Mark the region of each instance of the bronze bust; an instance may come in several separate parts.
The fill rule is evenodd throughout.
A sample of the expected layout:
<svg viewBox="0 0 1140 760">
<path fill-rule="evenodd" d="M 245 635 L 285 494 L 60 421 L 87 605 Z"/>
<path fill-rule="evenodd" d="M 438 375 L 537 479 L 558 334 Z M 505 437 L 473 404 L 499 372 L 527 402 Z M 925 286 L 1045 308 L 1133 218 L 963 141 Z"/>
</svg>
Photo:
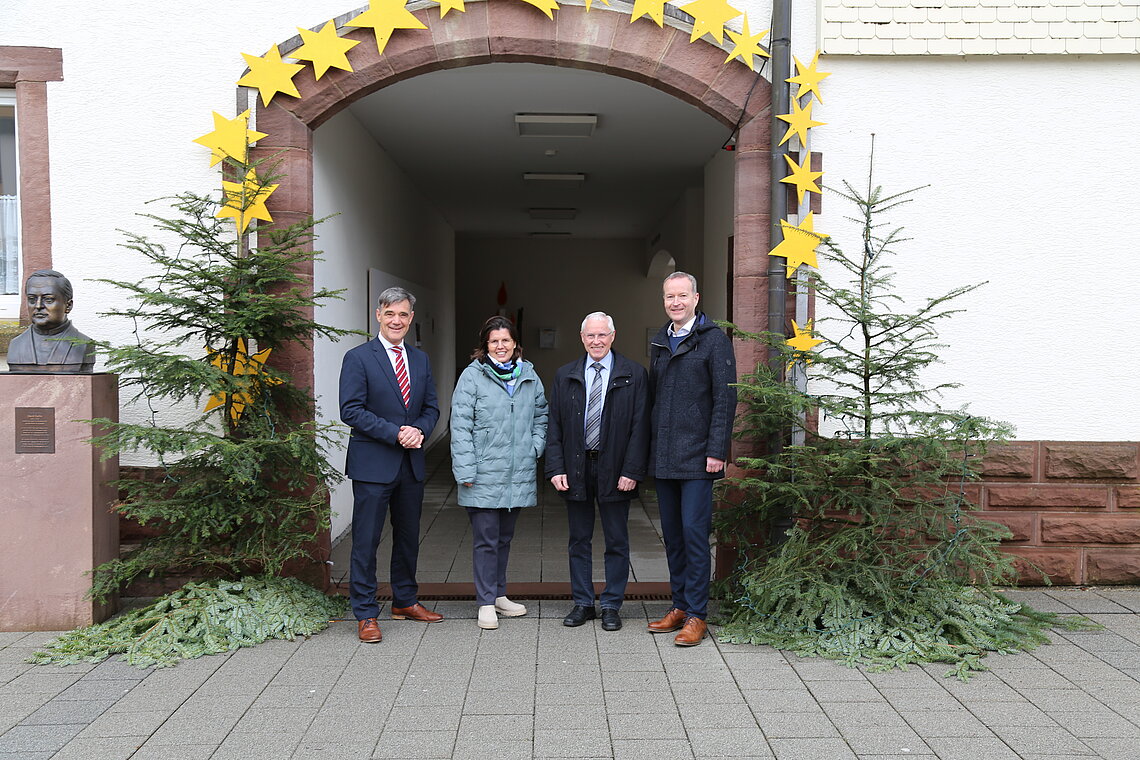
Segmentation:
<svg viewBox="0 0 1140 760">
<path fill-rule="evenodd" d="M 90 373 L 94 367 L 95 349 L 89 344 L 90 339 L 78 331 L 67 316 L 73 306 L 73 288 L 68 279 L 55 270 L 39 270 L 28 276 L 25 286 L 25 295 L 32 326 L 11 340 L 8 351 L 9 371 L 20 373 Z"/>
</svg>

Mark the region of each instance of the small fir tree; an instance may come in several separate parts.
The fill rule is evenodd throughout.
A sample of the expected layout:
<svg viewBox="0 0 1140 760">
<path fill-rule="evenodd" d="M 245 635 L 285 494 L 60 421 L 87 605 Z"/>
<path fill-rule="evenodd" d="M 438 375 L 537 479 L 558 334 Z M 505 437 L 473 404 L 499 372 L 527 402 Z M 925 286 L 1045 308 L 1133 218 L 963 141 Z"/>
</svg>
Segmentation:
<svg viewBox="0 0 1140 760">
<path fill-rule="evenodd" d="M 141 234 L 126 233 L 125 248 L 139 255 L 150 274 L 137 281 L 101 280 L 123 291 L 129 302 L 104 314 L 132 321 L 136 342 L 126 345 L 97 344 L 109 371 L 122 374 L 122 387 L 137 389 L 130 401 L 150 409 L 150 419 L 139 422 L 96 421 L 102 430 L 93 442 L 108 455 L 143 451 L 159 461 L 159 479 L 120 479 L 119 513 L 159 530 L 132 551 L 95 569 L 92 593 L 103 599 L 139 576 L 183 572 L 198 576 L 236 578 L 249 571 L 275 576 L 288 562 L 305 557 L 319 531 L 328 526 L 328 488 L 339 476 L 325 460 L 329 429 L 313 422 L 314 406 L 309 390 L 298 387 L 284 371 L 263 363 L 269 352 L 290 343 L 312 341 L 314 334 L 337 339 L 348 332 L 314 322 L 313 308 L 340 291 L 303 289 L 299 268 L 319 258 L 312 249 L 315 221 L 311 219 L 276 228 L 248 223 L 251 218 L 268 218 L 263 206 L 274 179 L 263 164 L 225 158 L 225 173 L 245 181 L 225 184 L 222 200 L 186 192 L 168 199 L 174 215 L 143 214 L 165 238 L 179 240 L 175 248 Z M 156 409 L 204 409 L 191 413 L 190 418 L 167 424 L 173 413 L 156 414 Z M 233 217 L 218 219 L 219 208 Z"/>
<path fill-rule="evenodd" d="M 965 485 L 977 477 L 976 466 L 987 445 L 1010 434 L 1006 424 L 938 406 L 938 395 L 955 384 L 924 385 L 922 371 L 939 360 L 938 324 L 958 312 L 952 303 L 980 285 L 957 287 L 910 310 L 894 289 L 892 261 L 903 238 L 900 229 L 885 229 L 881 215 L 908 201 L 914 190 L 889 196 L 869 181 L 864 195 L 845 181 L 842 196 L 856 206 L 863 236 L 859 252 L 851 257 L 829 238 L 823 240 L 822 270 L 840 279 L 811 278 L 816 297 L 837 315 L 819 320 L 823 345 L 810 355 L 790 349 L 780 334 L 738 335 L 764 341 L 788 366 L 812 359 L 812 394 L 780 381 L 780 373 L 763 364 L 740 381 L 739 396 L 746 409 L 738 424 L 741 437 L 751 441 L 784 440 L 775 454 L 739 458 L 746 475 L 728 481 L 726 499 L 732 506 L 717 515 L 720 541 L 736 547 L 741 561 L 724 586 L 722 641 L 755 643 L 882 669 L 933 661 L 949 662 L 960 678 L 982 668 L 985 653 L 1025 650 L 1048 641 L 1043 630 L 1057 620 L 1003 597 L 995 587 L 1016 577 L 1011 558 L 998 549 L 1008 530 L 972 515 Z M 791 527 L 774 546 L 755 541 L 758 524 L 791 515 Z M 808 424 L 816 413 L 839 433 L 821 436 Z"/>
</svg>

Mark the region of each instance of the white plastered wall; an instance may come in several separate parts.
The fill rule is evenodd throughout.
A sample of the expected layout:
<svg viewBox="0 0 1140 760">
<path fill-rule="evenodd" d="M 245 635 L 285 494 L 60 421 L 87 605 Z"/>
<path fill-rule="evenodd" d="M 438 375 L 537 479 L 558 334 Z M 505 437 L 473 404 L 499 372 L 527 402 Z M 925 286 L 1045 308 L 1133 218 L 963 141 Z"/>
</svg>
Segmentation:
<svg viewBox="0 0 1140 760">
<path fill-rule="evenodd" d="M 966 311 L 941 326 L 943 361 L 927 374 L 929 382 L 960 382 L 962 387 L 945 395 L 949 406 L 969 404 L 972 412 L 1011 421 L 1021 439 L 1134 440 L 1140 435 L 1140 358 L 1131 348 L 1140 323 L 1140 272 L 1129 232 L 1140 198 L 1135 179 L 1140 172 L 1140 102 L 1126 96 L 1140 80 L 1140 57 L 1065 57 L 1019 58 L 832 58 L 820 68 L 835 72 L 824 83 L 824 102 L 814 115 L 828 124 L 813 131 L 815 149 L 824 152 L 825 183 L 837 187 L 844 178 L 865 190 L 871 133 L 875 133 L 875 183 L 890 192 L 930 184 L 886 218 L 913 240 L 900 246 L 897 282 L 908 302 L 981 280 L 989 283 L 957 302 Z M 857 230 L 842 218 L 851 208 L 835 195 L 824 195 L 824 213 L 815 226 L 849 248 L 858 246 Z"/>
<path fill-rule="evenodd" d="M 317 246 L 325 253 L 314 269 L 315 288 L 347 289 L 342 300 L 329 302 L 317 311 L 317 320 L 333 326 L 375 333 L 374 304 L 368 303 L 368 269 L 380 269 L 410 283 L 421 283 L 440 297 L 432 324 L 421 324 L 422 348 L 431 354 L 441 411 L 437 432 L 446 428 L 454 375 L 454 232 L 349 111 L 343 111 L 314 131 L 314 210 L 317 218 L 337 214 L 320 225 Z M 319 338 L 314 345 L 314 380 L 320 422 L 339 422 L 338 380 L 343 353 L 364 341 L 364 336 L 354 336 L 335 342 Z M 334 490 L 332 536 L 337 538 L 350 526 L 352 510 L 351 485 L 345 481 Z M 343 473 L 345 449 L 330 452 L 330 463 Z M 340 441 L 347 444 L 347 428 L 341 426 Z"/>
</svg>

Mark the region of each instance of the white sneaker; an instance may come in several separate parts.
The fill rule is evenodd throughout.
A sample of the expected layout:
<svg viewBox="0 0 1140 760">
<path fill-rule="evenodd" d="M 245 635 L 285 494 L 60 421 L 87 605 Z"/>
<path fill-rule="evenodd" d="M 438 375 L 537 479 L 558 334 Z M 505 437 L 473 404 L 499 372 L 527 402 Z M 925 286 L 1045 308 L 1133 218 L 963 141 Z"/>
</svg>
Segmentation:
<svg viewBox="0 0 1140 760">
<path fill-rule="evenodd" d="M 478 612 L 478 616 L 477 625 L 482 629 L 492 630 L 499 628 L 498 617 L 496 613 L 495 605 L 480 605 Z"/>
<path fill-rule="evenodd" d="M 496 598 L 494 606 L 495 611 L 506 617 L 514 617 L 526 615 L 527 609 L 524 605 L 511 601 L 507 596 L 501 596 Z"/>
</svg>

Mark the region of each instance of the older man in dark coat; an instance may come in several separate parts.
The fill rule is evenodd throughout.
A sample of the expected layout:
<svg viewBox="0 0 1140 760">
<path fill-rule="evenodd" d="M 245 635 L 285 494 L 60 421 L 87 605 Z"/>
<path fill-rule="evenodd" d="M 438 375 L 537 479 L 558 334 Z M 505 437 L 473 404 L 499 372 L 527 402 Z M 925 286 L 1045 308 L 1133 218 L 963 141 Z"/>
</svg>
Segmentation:
<svg viewBox="0 0 1140 760">
<path fill-rule="evenodd" d="M 566 501 L 569 529 L 568 549 L 573 608 L 562 623 L 574 628 L 596 617 L 591 548 L 596 503 L 605 538 L 605 587 L 600 598 L 602 629 L 612 632 L 621 629 L 620 611 L 629 575 L 629 547 L 628 518 L 630 503 L 646 473 L 649 439 L 647 371 L 640 365 L 610 349 L 616 334 L 612 318 L 599 311 L 584 318 L 580 335 L 587 354 L 560 368 L 550 389 L 545 473 Z"/>
<path fill-rule="evenodd" d="M 694 276 L 676 271 L 663 282 L 663 302 L 669 321 L 658 333 L 651 344 L 650 383 L 652 398 L 652 440 L 650 461 L 654 473 L 671 583 L 672 607 L 662 619 L 649 623 L 651 633 L 665 633 L 681 629 L 673 641 L 680 646 L 698 645 L 708 632 L 706 622 L 711 570 L 710 543 L 713 481 L 723 476 L 729 455 L 736 400 L 736 369 L 731 340 L 697 308 L 699 297 Z"/>
</svg>

